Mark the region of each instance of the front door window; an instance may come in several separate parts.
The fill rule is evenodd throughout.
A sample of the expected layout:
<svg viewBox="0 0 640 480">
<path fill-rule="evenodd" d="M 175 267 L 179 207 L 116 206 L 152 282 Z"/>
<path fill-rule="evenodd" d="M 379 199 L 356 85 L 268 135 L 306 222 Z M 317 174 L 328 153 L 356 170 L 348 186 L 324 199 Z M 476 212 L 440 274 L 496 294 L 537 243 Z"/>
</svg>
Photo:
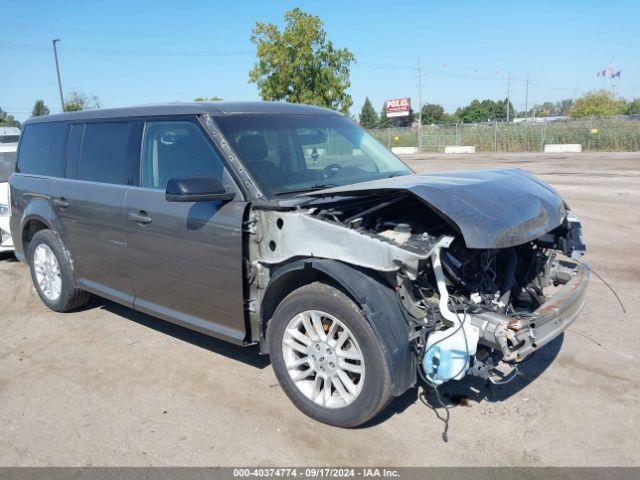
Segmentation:
<svg viewBox="0 0 640 480">
<path fill-rule="evenodd" d="M 223 182 L 223 164 L 219 155 L 207 140 L 203 133 L 194 123 L 187 121 L 159 121 L 147 123 L 144 136 L 141 170 L 141 187 L 165 190 L 168 181 L 172 178 L 202 175 L 212 176 Z"/>
</svg>

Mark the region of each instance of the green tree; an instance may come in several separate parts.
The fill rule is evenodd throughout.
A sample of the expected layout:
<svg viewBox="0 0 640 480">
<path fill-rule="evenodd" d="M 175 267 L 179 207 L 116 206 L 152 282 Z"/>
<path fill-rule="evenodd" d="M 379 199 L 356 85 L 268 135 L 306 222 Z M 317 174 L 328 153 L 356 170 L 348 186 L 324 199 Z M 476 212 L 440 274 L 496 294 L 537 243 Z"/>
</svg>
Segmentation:
<svg viewBox="0 0 640 480">
<path fill-rule="evenodd" d="M 257 61 L 249 74 L 249 81 L 257 84 L 263 100 L 281 100 L 327 107 L 346 114 L 352 104 L 352 97 L 346 92 L 350 85 L 350 64 L 356 60 L 347 48 L 336 49 L 331 41 L 327 40 L 322 21 L 318 17 L 304 12 L 297 7 L 285 14 L 285 26 L 282 33 L 276 25 L 257 22 L 252 32 L 251 41 L 256 45 Z"/>
<path fill-rule="evenodd" d="M 628 110 L 627 102 L 623 99 L 616 100 L 612 94 L 604 89 L 599 91 L 591 92 L 576 100 L 574 105 L 570 112 L 571 117 L 576 118 L 596 116 L 610 116 L 626 114 Z"/>
<path fill-rule="evenodd" d="M 475 98 L 467 107 L 458 108 L 455 115 L 464 123 L 476 123 L 490 121 L 503 120 L 507 120 L 507 109 L 509 109 L 509 119 L 515 118 L 515 110 L 512 103 L 506 99 L 497 101 L 486 99 L 481 102 Z"/>
<path fill-rule="evenodd" d="M 91 93 L 87 93 L 79 91 L 72 91 L 69 95 L 64 107 L 64 112 L 70 112 L 84 110 L 99 109 L 100 105 L 98 97 Z"/>
<path fill-rule="evenodd" d="M 423 125 L 436 123 L 440 123 L 444 116 L 444 109 L 441 105 L 435 104 L 424 104 L 421 109 L 422 117 L 422 123 Z"/>
<path fill-rule="evenodd" d="M 549 101 L 544 102 L 541 104 L 536 104 L 527 112 L 521 112 L 522 116 L 529 116 L 544 117 L 554 115 L 567 115 L 575 103 L 573 99 L 565 99 L 554 103 Z"/>
<path fill-rule="evenodd" d="M 398 127 L 409 127 L 416 121 L 416 117 L 415 113 L 412 108 L 410 108 L 409 115 L 401 117 L 392 117 L 391 119 L 393 126 Z"/>
<path fill-rule="evenodd" d="M 204 97 L 198 97 L 194 98 L 193 102 L 214 102 L 223 101 L 223 98 L 215 96 L 213 97 L 208 97 L 210 98 Z"/>
<path fill-rule="evenodd" d="M 456 113 L 448 114 L 450 113 L 444 113 L 442 119 L 440 123 L 444 124 L 449 123 L 460 123 L 461 121 L 459 117 L 458 117 Z"/>
<path fill-rule="evenodd" d="M 391 127 L 392 123 L 391 119 L 387 117 L 386 112 L 386 102 L 385 102 L 382 107 L 378 119 L 378 128 L 384 128 Z"/>
<path fill-rule="evenodd" d="M 35 101 L 34 106 L 32 110 L 31 116 L 34 117 L 42 116 L 51 114 L 49 108 L 45 105 L 43 100 L 40 99 Z"/>
<path fill-rule="evenodd" d="M 20 127 L 20 122 L 16 120 L 14 116 L 5 112 L 0 106 L 0 126 L 19 127 Z"/>
<path fill-rule="evenodd" d="M 367 128 L 375 128 L 378 124 L 378 116 L 371 102 L 367 96 L 359 116 L 359 122 L 362 127 Z"/>
<path fill-rule="evenodd" d="M 532 112 L 532 117 L 534 113 L 536 117 L 544 117 L 549 116 L 555 114 L 555 105 L 551 102 L 544 102 L 538 105 L 534 105 Z"/>
<path fill-rule="evenodd" d="M 629 114 L 640 114 L 640 98 L 636 98 L 634 99 L 628 103 L 628 107 L 627 112 Z"/>
<path fill-rule="evenodd" d="M 464 123 L 472 123 L 483 122 L 488 119 L 488 114 L 485 107 L 478 99 L 474 99 L 470 104 L 464 107 L 458 108 L 456 111 L 456 116 Z"/>
<path fill-rule="evenodd" d="M 561 115 L 567 115 L 570 111 L 574 104 L 574 100 L 572 99 L 566 99 L 558 102 L 556 102 L 556 112 Z"/>
</svg>

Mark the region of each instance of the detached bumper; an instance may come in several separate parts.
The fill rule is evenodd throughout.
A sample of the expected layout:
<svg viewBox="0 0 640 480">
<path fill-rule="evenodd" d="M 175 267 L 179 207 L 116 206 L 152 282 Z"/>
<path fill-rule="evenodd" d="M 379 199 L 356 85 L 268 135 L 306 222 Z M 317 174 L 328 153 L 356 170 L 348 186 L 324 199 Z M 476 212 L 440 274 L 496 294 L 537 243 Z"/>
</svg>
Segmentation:
<svg viewBox="0 0 640 480">
<path fill-rule="evenodd" d="M 563 277 L 569 277 L 565 284 L 538 309 L 532 315 L 515 318 L 493 313 L 472 315 L 472 323 L 481 329 L 481 343 L 502 351 L 506 361 L 520 361 L 536 350 L 550 342 L 562 333 L 578 316 L 584 307 L 589 276 L 588 267 L 571 261 L 563 261 L 561 264 Z"/>
</svg>

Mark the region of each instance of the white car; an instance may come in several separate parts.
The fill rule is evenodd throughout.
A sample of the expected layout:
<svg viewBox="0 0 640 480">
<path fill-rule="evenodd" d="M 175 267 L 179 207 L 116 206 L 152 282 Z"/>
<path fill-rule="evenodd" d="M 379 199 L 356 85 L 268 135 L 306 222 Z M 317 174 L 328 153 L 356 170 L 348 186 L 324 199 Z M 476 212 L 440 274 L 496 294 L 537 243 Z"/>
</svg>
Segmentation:
<svg viewBox="0 0 640 480">
<path fill-rule="evenodd" d="M 14 247 L 10 231 L 9 222 L 10 207 L 9 206 L 9 185 L 8 181 L 10 176 L 14 169 L 16 156 L 17 143 L 12 143 L 6 144 L 0 143 L 0 252 L 14 251 Z"/>
</svg>

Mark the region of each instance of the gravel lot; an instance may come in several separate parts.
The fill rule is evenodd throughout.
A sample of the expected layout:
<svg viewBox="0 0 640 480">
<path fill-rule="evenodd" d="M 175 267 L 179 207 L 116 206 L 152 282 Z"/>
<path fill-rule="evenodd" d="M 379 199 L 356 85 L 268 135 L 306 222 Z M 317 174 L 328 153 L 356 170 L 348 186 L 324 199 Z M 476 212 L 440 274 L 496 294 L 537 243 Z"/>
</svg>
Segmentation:
<svg viewBox="0 0 640 480">
<path fill-rule="evenodd" d="M 488 465 L 640 465 L 640 386 L 637 363 L 640 346 L 640 239 L 640 154 L 580 154 L 413 155 L 405 158 L 418 172 L 497 167 L 518 167 L 531 170 L 556 187 L 582 219 L 588 247 L 587 261 L 613 285 L 627 308 L 625 315 L 603 283 L 593 277 L 585 311 L 564 336 L 541 350 L 509 385 L 488 390 L 479 382 L 466 379 L 442 388 L 453 407 L 449 443 L 441 441 L 442 422 L 421 402 L 415 389 L 397 400 L 374 422 L 360 429 L 344 430 L 318 424 L 297 411 L 281 391 L 266 358 L 259 357 L 255 348 L 241 349 L 99 299 L 83 311 L 60 315 L 46 309 L 36 295 L 26 266 L 5 255 L 0 262 L 0 465 L 112 466 L 215 465 Z"/>
</svg>

